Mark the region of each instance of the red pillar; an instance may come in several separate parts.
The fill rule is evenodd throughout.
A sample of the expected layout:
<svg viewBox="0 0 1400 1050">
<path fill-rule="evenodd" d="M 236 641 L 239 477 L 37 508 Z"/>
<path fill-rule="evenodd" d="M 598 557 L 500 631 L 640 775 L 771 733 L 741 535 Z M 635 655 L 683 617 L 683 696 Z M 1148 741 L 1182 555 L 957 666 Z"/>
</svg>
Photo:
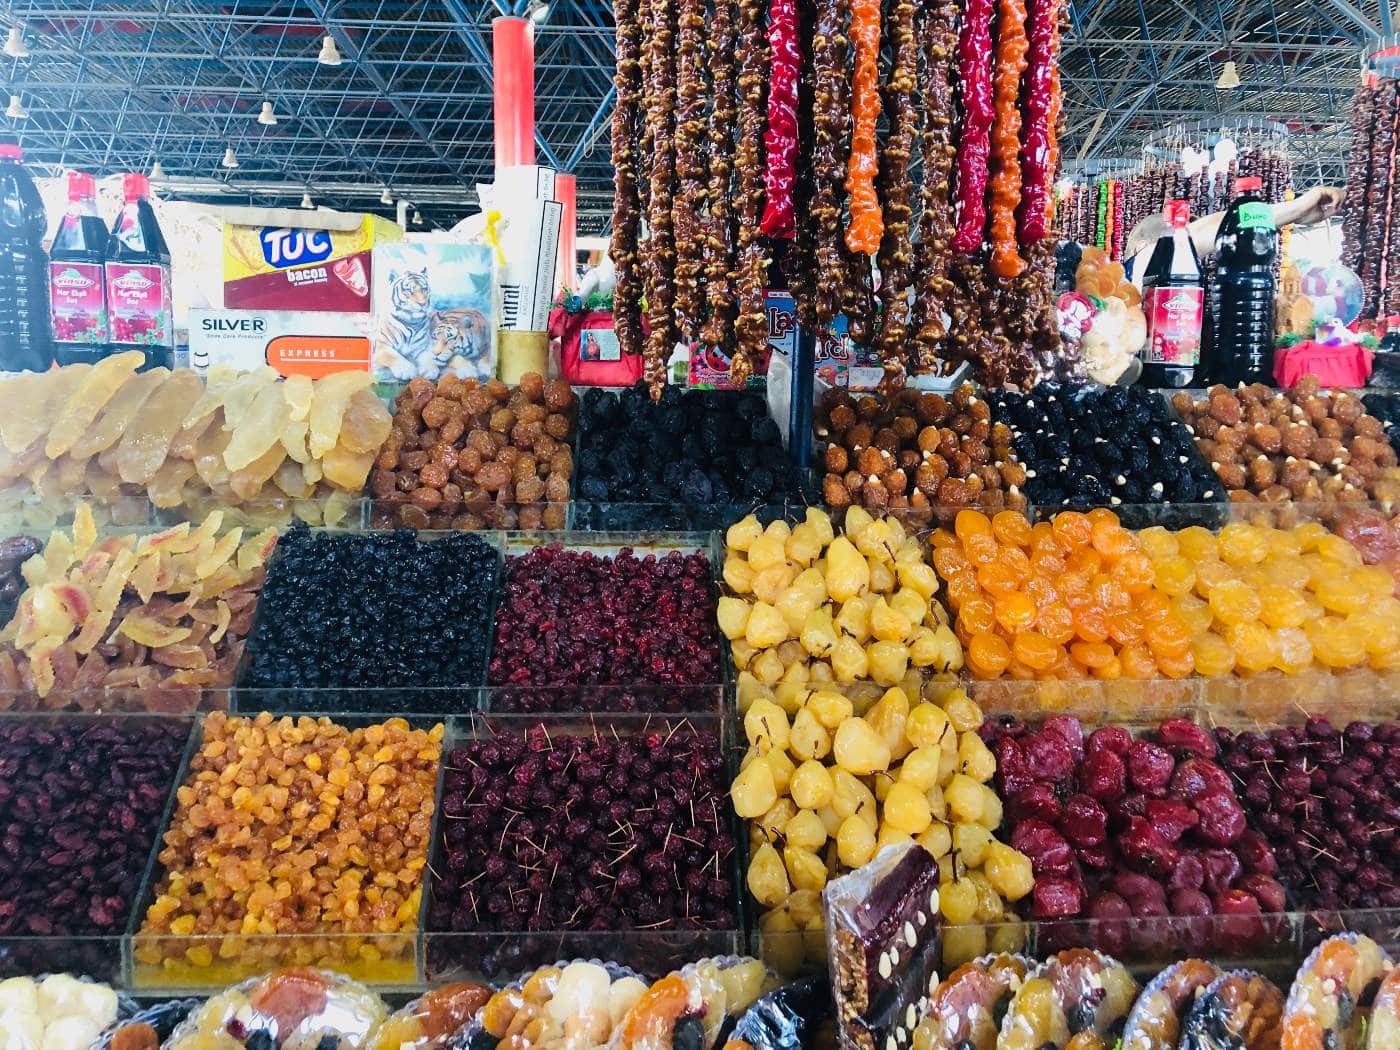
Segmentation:
<svg viewBox="0 0 1400 1050">
<path fill-rule="evenodd" d="M 559 259 L 557 286 L 556 291 L 564 289 L 575 290 L 578 283 L 576 275 L 576 236 L 577 232 L 576 209 L 576 176 L 561 173 L 556 176 L 556 197 L 562 205 L 558 255 Z"/>
<path fill-rule="evenodd" d="M 534 95 L 533 26 L 528 20 L 514 17 L 499 17 L 493 20 L 493 62 L 495 161 L 497 169 L 508 166 L 534 163 Z"/>
</svg>

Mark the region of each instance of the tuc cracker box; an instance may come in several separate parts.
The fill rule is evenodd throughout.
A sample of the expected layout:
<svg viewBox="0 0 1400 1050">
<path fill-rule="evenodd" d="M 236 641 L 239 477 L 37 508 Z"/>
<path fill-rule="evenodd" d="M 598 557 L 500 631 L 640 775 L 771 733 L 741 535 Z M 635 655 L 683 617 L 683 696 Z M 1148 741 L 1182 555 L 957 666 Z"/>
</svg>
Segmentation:
<svg viewBox="0 0 1400 1050">
<path fill-rule="evenodd" d="M 403 231 L 397 224 L 370 214 L 302 211 L 294 209 L 229 208 L 224 210 L 223 249 L 224 307 L 231 309 L 348 312 L 370 312 L 373 246 L 402 239 Z"/>
<path fill-rule="evenodd" d="M 196 309 L 189 312 L 189 365 L 202 375 L 216 363 L 247 370 L 267 364 L 284 376 L 303 374 L 316 379 L 336 371 L 369 370 L 371 315 L 346 313 Z"/>
</svg>

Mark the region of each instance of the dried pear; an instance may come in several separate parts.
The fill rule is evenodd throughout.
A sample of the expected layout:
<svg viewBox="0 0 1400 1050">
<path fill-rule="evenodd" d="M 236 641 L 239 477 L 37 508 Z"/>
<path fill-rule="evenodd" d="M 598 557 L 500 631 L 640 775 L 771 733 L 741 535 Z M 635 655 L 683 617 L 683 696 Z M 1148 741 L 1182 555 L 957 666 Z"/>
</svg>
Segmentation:
<svg viewBox="0 0 1400 1050">
<path fill-rule="evenodd" d="M 289 457 L 300 464 L 306 464 L 313 461 L 306 444 L 306 440 L 309 430 L 309 422 L 305 419 L 300 420 L 290 420 L 282 432 L 281 441 Z"/>
<path fill-rule="evenodd" d="M 261 387 L 243 419 L 233 429 L 233 436 L 224 453 L 225 465 L 235 473 L 263 455 L 279 441 L 290 414 L 290 407 L 285 400 L 281 384 L 274 383 Z"/>
<path fill-rule="evenodd" d="M 207 418 L 223 406 L 226 394 L 233 384 L 243 373 L 231 366 L 223 363 L 214 364 L 208 371 L 203 392 L 184 420 L 184 426 L 190 427 Z"/>
<path fill-rule="evenodd" d="M 36 439 L 47 434 L 53 422 L 68 399 L 92 370 L 93 365 L 75 364 L 35 375 L 35 382 L 7 392 L 11 400 L 6 405 L 6 411 L 0 418 L 0 438 L 11 452 L 19 452 L 28 448 Z"/>
<path fill-rule="evenodd" d="M 392 418 L 388 410 L 371 389 L 357 390 L 349 399 L 342 420 L 338 443 L 352 453 L 377 452 L 391 430 Z"/>
<path fill-rule="evenodd" d="M 113 503 L 121 496 L 121 483 L 120 479 L 104 470 L 101 463 L 101 457 L 88 460 L 85 468 L 84 487 L 98 502 L 108 506 Z"/>
<path fill-rule="evenodd" d="M 337 372 L 315 382 L 315 395 L 309 416 L 310 430 L 308 445 L 311 455 L 320 458 L 336 446 L 347 404 L 351 396 L 358 390 L 366 388 L 370 385 L 371 379 L 369 372 Z"/>
<path fill-rule="evenodd" d="M 290 419 L 299 421 L 307 419 L 314 397 L 314 387 L 312 378 L 303 374 L 295 374 L 286 378 L 283 382 L 285 398 L 291 410 Z"/>
<path fill-rule="evenodd" d="M 169 452 L 169 457 L 192 461 L 197 451 L 200 439 L 215 423 L 217 414 L 210 414 L 193 423 L 188 423 L 181 427 L 172 440 Z"/>
<path fill-rule="evenodd" d="M 240 375 L 230 386 L 223 401 L 224 425 L 225 429 L 235 431 L 240 427 L 257 396 L 264 388 L 277 382 L 278 374 L 268 366 L 263 366 L 257 369 Z"/>
<path fill-rule="evenodd" d="M 231 474 L 229 484 L 242 502 L 252 500 L 262 488 L 263 484 L 272 477 L 278 467 L 286 457 L 285 450 L 278 441 L 256 459 Z"/>
<path fill-rule="evenodd" d="M 235 561 L 237 567 L 241 572 L 249 573 L 265 564 L 274 549 L 278 539 L 278 532 L 276 528 L 268 528 L 255 535 L 240 545 Z"/>
<path fill-rule="evenodd" d="M 69 451 L 76 457 L 86 457 L 105 451 L 120 439 L 145 402 L 170 374 L 170 369 L 159 367 L 146 372 L 138 373 L 121 387 L 104 407 L 94 422 L 73 444 Z"/>
<path fill-rule="evenodd" d="M 192 405 L 200 395 L 202 383 L 195 373 L 182 369 L 172 374 L 148 400 L 134 423 L 127 431 L 118 447 L 117 458 L 118 472 L 125 482 L 144 485 L 152 478 L 167 456 L 170 444 Z"/>
<path fill-rule="evenodd" d="M 54 463 L 52 471 L 57 477 L 59 482 L 64 488 L 65 493 L 69 495 L 79 493 L 85 476 L 88 457 L 78 458 L 66 453 Z"/>
<path fill-rule="evenodd" d="M 139 351 L 127 351 L 101 359 L 82 379 L 64 403 L 50 428 L 44 453 L 52 459 L 66 453 L 91 425 L 99 412 L 135 374 L 145 356 Z"/>
<path fill-rule="evenodd" d="M 147 491 L 152 504 L 159 508 L 171 508 L 179 506 L 183 503 L 184 489 L 186 482 L 195 475 L 195 468 L 193 463 L 186 459 L 167 458 L 147 485 Z"/>
<path fill-rule="evenodd" d="M 323 456 L 322 463 L 323 475 L 326 481 L 343 490 L 357 493 L 364 484 L 377 453 L 373 450 L 361 453 L 351 452 L 341 445 L 337 445 Z"/>
<path fill-rule="evenodd" d="M 358 498 L 352 493 L 339 490 L 331 491 L 330 496 L 325 500 L 322 518 L 324 524 L 329 527 L 339 526 L 359 504 Z"/>
<path fill-rule="evenodd" d="M 215 491 L 227 485 L 231 476 L 231 472 L 224 462 L 223 454 L 233 435 L 221 426 L 215 425 L 205 431 L 198 444 L 194 461 L 195 470 L 206 486 Z"/>
<path fill-rule="evenodd" d="M 157 647 L 169 645 L 182 641 L 191 634 L 191 628 L 170 626 L 150 617 L 137 612 L 127 613 L 118 629 L 119 633 L 142 645 Z"/>
<path fill-rule="evenodd" d="M 309 460 L 302 464 L 303 475 L 307 482 L 314 485 L 323 479 L 323 469 L 319 460 Z"/>
<path fill-rule="evenodd" d="M 41 435 L 27 449 L 17 454 L 12 454 L 7 447 L 0 445 L 0 480 L 9 480 L 24 476 L 44 458 L 44 439 Z"/>
<path fill-rule="evenodd" d="M 314 491 L 314 484 L 305 480 L 302 465 L 290 457 L 280 465 L 274 475 L 273 480 L 276 486 L 287 496 L 294 499 L 308 499 Z"/>
</svg>

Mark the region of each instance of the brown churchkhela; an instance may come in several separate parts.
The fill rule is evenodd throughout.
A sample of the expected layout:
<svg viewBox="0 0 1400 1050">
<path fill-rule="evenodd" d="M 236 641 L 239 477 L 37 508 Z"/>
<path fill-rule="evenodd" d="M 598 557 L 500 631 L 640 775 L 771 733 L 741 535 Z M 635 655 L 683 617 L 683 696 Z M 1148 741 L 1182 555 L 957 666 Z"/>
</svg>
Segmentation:
<svg viewBox="0 0 1400 1050">
<path fill-rule="evenodd" d="M 760 0 L 738 0 L 739 111 L 738 116 L 738 140 L 735 155 L 738 184 L 736 201 L 739 224 L 737 286 L 738 316 L 735 323 L 736 344 L 730 367 L 730 379 L 740 389 L 747 383 L 766 340 L 768 331 L 763 289 L 769 259 L 758 228 L 762 205 L 763 170 L 762 157 L 764 75 L 768 65 L 763 9 Z"/>
<path fill-rule="evenodd" d="M 615 186 L 613 228 L 610 255 L 615 267 L 614 326 L 622 352 L 634 356 L 642 351 L 640 276 L 637 271 L 641 212 L 638 180 L 639 176 L 638 120 L 643 92 L 641 64 L 642 28 L 637 13 L 638 0 L 616 0 L 615 17 L 617 26 L 615 83 L 617 94 L 613 116 L 612 153 Z"/>
<path fill-rule="evenodd" d="M 644 378 L 656 398 L 665 384 L 665 366 L 679 334 L 675 316 L 675 277 L 676 255 L 671 203 L 675 189 L 674 133 L 675 129 L 676 72 L 672 59 L 675 31 L 675 13 L 672 0 L 651 0 L 650 81 L 646 118 L 653 136 L 650 164 L 650 189 L 647 209 L 649 236 L 645 243 L 647 315 L 650 328 L 644 359 Z"/>
</svg>

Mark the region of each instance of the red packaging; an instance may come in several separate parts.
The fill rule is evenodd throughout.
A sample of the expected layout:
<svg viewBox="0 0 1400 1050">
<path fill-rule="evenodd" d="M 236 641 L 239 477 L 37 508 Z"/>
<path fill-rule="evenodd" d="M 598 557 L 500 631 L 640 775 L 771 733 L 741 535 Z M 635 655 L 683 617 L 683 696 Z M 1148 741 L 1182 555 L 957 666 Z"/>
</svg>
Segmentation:
<svg viewBox="0 0 1400 1050">
<path fill-rule="evenodd" d="M 556 307 L 550 314 L 549 334 L 560 339 L 560 365 L 562 377 L 572 384 L 587 386 L 630 386 L 643 376 L 643 357 L 621 353 L 611 311 L 582 311 L 570 313 Z"/>
</svg>

